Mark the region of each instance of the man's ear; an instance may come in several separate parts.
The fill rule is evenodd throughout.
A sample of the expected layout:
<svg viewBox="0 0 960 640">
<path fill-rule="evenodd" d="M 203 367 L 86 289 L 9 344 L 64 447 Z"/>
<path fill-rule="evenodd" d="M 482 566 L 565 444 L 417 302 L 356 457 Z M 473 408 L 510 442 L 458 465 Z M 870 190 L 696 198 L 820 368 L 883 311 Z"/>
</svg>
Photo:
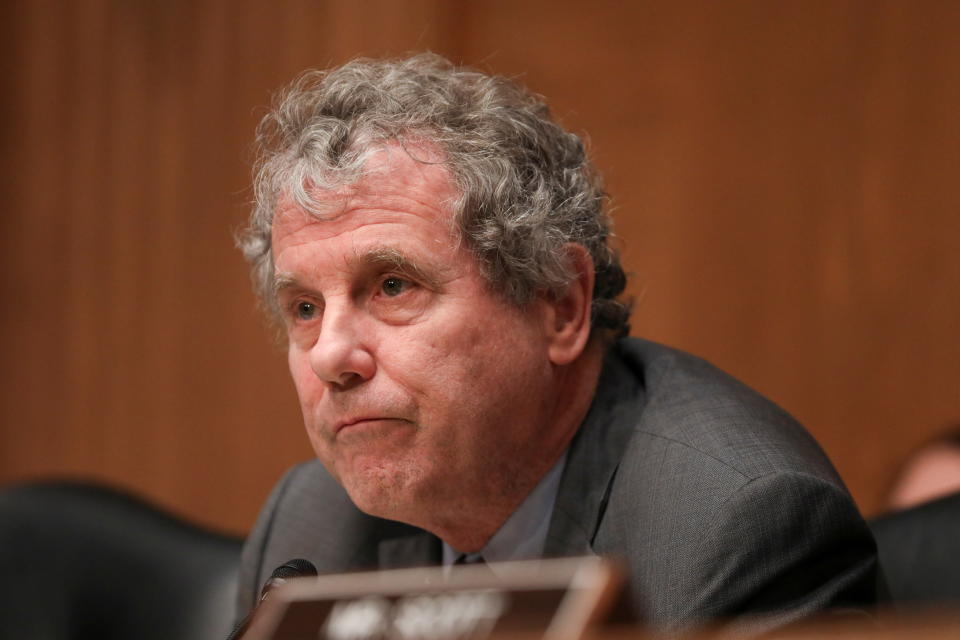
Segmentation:
<svg viewBox="0 0 960 640">
<path fill-rule="evenodd" d="M 547 308 L 546 319 L 546 327 L 549 344 L 548 353 L 551 362 L 556 365 L 569 364 L 578 358 L 583 351 L 589 339 L 591 331 L 591 311 L 595 273 L 593 261 L 587 249 L 580 244 L 568 243 L 563 248 L 567 262 L 575 276 L 564 291 L 554 296 L 547 296 L 545 303 Z"/>
</svg>

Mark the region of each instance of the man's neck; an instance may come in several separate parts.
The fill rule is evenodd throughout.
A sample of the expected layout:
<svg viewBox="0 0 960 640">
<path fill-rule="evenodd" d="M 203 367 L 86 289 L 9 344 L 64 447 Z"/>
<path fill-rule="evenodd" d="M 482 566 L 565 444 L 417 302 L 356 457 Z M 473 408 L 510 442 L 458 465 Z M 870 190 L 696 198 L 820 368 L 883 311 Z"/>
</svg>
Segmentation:
<svg viewBox="0 0 960 640">
<path fill-rule="evenodd" d="M 550 416 L 548 434 L 537 449 L 541 453 L 536 460 L 504 460 L 505 468 L 494 488 L 481 496 L 463 496 L 462 504 L 445 518 L 425 527 L 455 549 L 465 553 L 474 553 L 481 550 L 540 482 L 547 473 L 565 453 L 584 420 L 592 402 L 602 366 L 603 345 L 597 340 L 591 340 L 581 357 L 557 372 L 555 390 L 549 412 Z"/>
<path fill-rule="evenodd" d="M 564 454 L 483 547 L 478 555 L 484 562 L 493 563 L 515 560 L 538 558 L 542 556 L 550 521 L 566 459 Z M 456 562 L 465 554 L 444 542 L 443 547 L 443 564 L 448 565 Z"/>
</svg>

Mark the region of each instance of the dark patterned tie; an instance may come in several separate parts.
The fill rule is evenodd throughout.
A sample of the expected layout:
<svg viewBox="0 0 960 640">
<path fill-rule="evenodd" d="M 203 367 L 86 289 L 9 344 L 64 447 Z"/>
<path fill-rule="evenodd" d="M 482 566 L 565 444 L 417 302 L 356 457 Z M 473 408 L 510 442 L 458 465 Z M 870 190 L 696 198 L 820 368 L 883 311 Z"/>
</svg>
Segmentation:
<svg viewBox="0 0 960 640">
<path fill-rule="evenodd" d="M 473 575 L 477 578 L 485 581 L 490 580 L 494 582 L 500 582 L 495 573 L 491 570 L 484 559 L 481 554 L 477 553 L 471 554 L 461 554 L 454 560 L 453 567 L 462 566 L 470 566 L 476 568 Z"/>
<path fill-rule="evenodd" d="M 478 553 L 467 554 L 465 553 L 458 556 L 453 564 L 456 565 L 470 565 L 481 564 L 485 565 L 486 563 L 482 556 Z"/>
</svg>

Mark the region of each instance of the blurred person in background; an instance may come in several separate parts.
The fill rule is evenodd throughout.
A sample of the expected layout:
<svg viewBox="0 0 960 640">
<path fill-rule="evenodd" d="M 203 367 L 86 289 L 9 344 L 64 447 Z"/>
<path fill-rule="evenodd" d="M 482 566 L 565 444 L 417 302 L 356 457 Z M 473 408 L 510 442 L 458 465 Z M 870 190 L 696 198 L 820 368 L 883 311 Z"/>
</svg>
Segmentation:
<svg viewBox="0 0 960 640">
<path fill-rule="evenodd" d="M 888 509 L 896 511 L 919 505 L 960 491 L 960 425 L 955 425 L 950 429 L 928 441 L 910 453 L 895 476 L 887 501 Z"/>
</svg>

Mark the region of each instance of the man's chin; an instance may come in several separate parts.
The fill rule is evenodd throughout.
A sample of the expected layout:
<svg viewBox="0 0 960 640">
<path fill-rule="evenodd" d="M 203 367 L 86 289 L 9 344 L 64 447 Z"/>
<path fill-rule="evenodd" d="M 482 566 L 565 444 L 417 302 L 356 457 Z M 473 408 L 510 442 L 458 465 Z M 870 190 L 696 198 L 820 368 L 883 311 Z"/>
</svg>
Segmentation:
<svg viewBox="0 0 960 640">
<path fill-rule="evenodd" d="M 356 473 L 341 474 L 339 478 L 354 505 L 366 514 L 386 519 L 406 521 L 413 510 L 417 484 L 408 472 L 388 466 L 367 467 Z"/>
</svg>

